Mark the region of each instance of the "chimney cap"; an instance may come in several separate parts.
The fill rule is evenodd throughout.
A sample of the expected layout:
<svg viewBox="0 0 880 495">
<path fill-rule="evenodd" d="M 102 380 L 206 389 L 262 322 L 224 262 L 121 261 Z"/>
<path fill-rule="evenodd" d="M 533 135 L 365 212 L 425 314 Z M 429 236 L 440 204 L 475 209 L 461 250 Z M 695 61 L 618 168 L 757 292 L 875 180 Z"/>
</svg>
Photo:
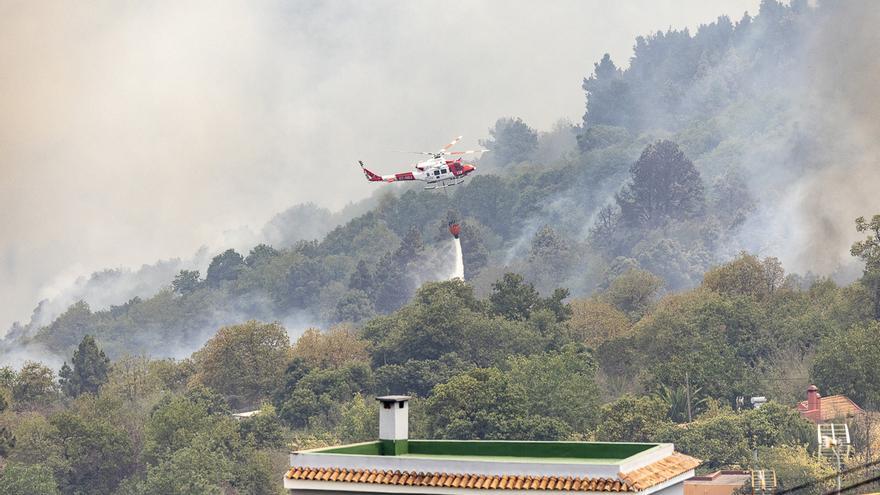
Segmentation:
<svg viewBox="0 0 880 495">
<path fill-rule="evenodd" d="M 808 388 L 807 391 L 810 392 L 818 391 L 818 389 L 815 385 L 811 384 Z"/>
<path fill-rule="evenodd" d="M 386 396 L 376 397 L 376 400 L 383 403 L 394 403 L 405 402 L 411 399 L 411 396 L 401 395 L 388 395 Z"/>
</svg>

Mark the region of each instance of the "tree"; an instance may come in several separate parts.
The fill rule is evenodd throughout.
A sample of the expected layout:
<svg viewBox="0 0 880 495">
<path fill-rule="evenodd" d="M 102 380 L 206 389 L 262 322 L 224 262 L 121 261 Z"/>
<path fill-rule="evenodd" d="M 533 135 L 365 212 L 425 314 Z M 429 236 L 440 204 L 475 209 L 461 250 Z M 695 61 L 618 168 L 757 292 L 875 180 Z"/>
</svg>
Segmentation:
<svg viewBox="0 0 880 495">
<path fill-rule="evenodd" d="M 509 358 L 507 365 L 511 386 L 524 396 L 523 399 L 529 415 L 544 416 L 564 422 L 573 432 L 586 433 L 594 427 L 598 418 L 599 408 L 599 389 L 596 383 L 596 365 L 591 353 L 582 346 L 574 344 L 565 345 L 559 352 L 550 352 L 525 356 L 517 356 Z"/>
<path fill-rule="evenodd" d="M 284 433 L 282 425 L 274 406 L 268 403 L 264 403 L 259 410 L 259 413 L 249 418 L 242 419 L 239 423 L 239 428 L 242 439 L 257 449 L 276 449 L 284 446 Z"/>
<path fill-rule="evenodd" d="M 705 461 L 705 466 L 709 469 L 718 469 L 726 466 L 743 465 L 748 463 L 751 451 L 746 428 L 741 416 L 728 409 L 724 409 L 713 413 L 707 413 L 696 421 L 688 424 L 686 428 L 676 425 L 669 424 L 659 429 L 654 436 L 654 441 L 669 442 L 674 443 L 677 450 Z"/>
<path fill-rule="evenodd" d="M 293 348 L 292 355 L 295 359 L 300 359 L 310 368 L 338 368 L 351 362 L 369 362 L 368 342 L 359 338 L 356 330 L 352 327 L 344 325 L 333 327 L 326 332 L 311 328 L 305 331 L 297 341 Z"/>
<path fill-rule="evenodd" d="M 661 140 L 647 146 L 630 170 L 631 180 L 617 195 L 616 199 L 621 210 L 622 220 L 629 226 L 654 228 L 663 226 L 670 220 L 680 220 L 693 217 L 702 212 L 705 206 L 704 187 L 701 177 L 695 166 L 680 150 L 673 141 Z"/>
<path fill-rule="evenodd" d="M 228 249 L 213 258 L 208 268 L 205 282 L 212 287 L 218 287 L 222 282 L 236 279 L 244 265 L 244 260 L 242 256 L 233 249 Z"/>
<path fill-rule="evenodd" d="M 659 429 L 668 423 L 666 406 L 659 398 L 647 396 L 639 397 L 626 395 L 601 407 L 599 414 L 599 419 L 595 434 L 597 439 L 604 441 L 650 442 Z"/>
<path fill-rule="evenodd" d="M 40 465 L 30 465 L 15 463 L 11 463 L 6 465 L 0 474 L 0 493 L 7 495 L 55 495 L 59 493 L 52 471 L 48 466 Z"/>
<path fill-rule="evenodd" d="M 599 296 L 600 300 L 605 301 L 624 313 L 632 319 L 637 320 L 643 316 L 650 307 L 663 285 L 662 279 L 645 270 L 630 269 L 614 279 L 607 290 Z"/>
<path fill-rule="evenodd" d="M 586 91 L 587 101 L 587 110 L 584 116 L 584 128 L 588 129 L 592 126 L 598 125 L 619 126 L 632 125 L 633 113 L 632 99 L 629 86 L 622 78 L 623 74 L 611 60 L 610 55 L 606 53 L 600 61 L 594 65 L 594 74 L 584 80 L 582 87 Z M 579 140 L 582 151 L 588 151 L 592 149 L 589 145 L 590 141 L 583 142 Z"/>
<path fill-rule="evenodd" d="M 504 117 L 497 120 L 493 128 L 489 129 L 490 139 L 482 140 L 479 143 L 492 151 L 492 161 L 501 165 L 528 161 L 538 146 L 538 133 L 519 118 Z"/>
<path fill-rule="evenodd" d="M 279 251 L 266 244 L 260 244 L 251 249 L 248 255 L 244 260 L 245 265 L 252 268 L 258 267 L 269 263 L 273 259 L 281 255 Z"/>
<path fill-rule="evenodd" d="M 523 276 L 515 273 L 506 273 L 502 279 L 492 284 L 492 292 L 489 299 L 493 313 L 504 317 L 509 320 L 527 320 L 540 303 L 540 295 L 533 285 L 524 281 Z"/>
<path fill-rule="evenodd" d="M 73 366 L 72 370 L 65 361 L 59 374 L 61 387 L 68 396 L 76 397 L 84 393 L 97 394 L 99 389 L 107 380 L 110 360 L 98 346 L 91 335 L 86 335 L 74 352 L 72 362 Z"/>
<path fill-rule="evenodd" d="M 290 357 L 290 345 L 287 333 L 279 323 L 263 323 L 252 320 L 243 324 L 224 327 L 199 350 L 193 356 L 197 372 L 195 378 L 199 382 L 225 396 L 235 405 L 254 404 L 271 397 L 281 380 L 286 365 Z"/>
<path fill-rule="evenodd" d="M 56 442 L 63 446 L 62 456 L 67 468 L 55 473 L 62 493 L 81 493 L 108 494 L 113 493 L 118 484 L 131 473 L 134 463 L 134 454 L 130 438 L 124 430 L 111 424 L 107 418 L 92 413 L 80 414 L 69 411 L 53 414 L 48 420 L 57 432 Z"/>
<path fill-rule="evenodd" d="M 145 439 L 144 444 L 144 454 L 148 461 L 154 464 L 177 450 L 190 446 L 197 435 L 211 428 L 214 424 L 213 416 L 217 412 L 212 412 L 209 402 L 179 395 L 171 395 L 163 398 L 152 410 L 144 428 Z"/>
<path fill-rule="evenodd" d="M 742 251 L 737 258 L 730 262 L 710 270 L 704 274 L 703 286 L 724 295 L 743 295 L 753 297 L 759 300 L 764 300 L 781 287 L 784 281 L 784 272 L 778 259 L 771 257 L 767 257 L 762 261 L 757 257 Z"/>
<path fill-rule="evenodd" d="M 348 286 L 350 289 L 363 291 L 364 293 L 369 294 L 373 292 L 374 276 L 369 264 L 364 260 L 360 260 L 356 266 L 355 270 L 350 277 Z"/>
<path fill-rule="evenodd" d="M 851 248 L 851 254 L 861 259 L 865 264 L 863 282 L 871 291 L 873 300 L 874 318 L 880 320 L 880 215 L 874 215 L 869 223 L 861 216 L 855 220 L 857 232 L 868 232 L 867 237 L 863 240 L 855 242 Z"/>
<path fill-rule="evenodd" d="M 488 265 L 489 253 L 485 240 L 487 229 L 474 220 L 468 220 L 461 223 L 461 242 L 465 274 L 465 280 L 471 280 L 484 268 Z"/>
<path fill-rule="evenodd" d="M 351 443 L 369 441 L 375 438 L 375 429 L 379 419 L 378 409 L 375 405 L 375 402 L 366 398 L 361 394 L 357 394 L 355 397 L 344 405 L 341 412 L 341 420 L 336 432 L 343 443 Z"/>
<path fill-rule="evenodd" d="M 528 414 L 525 394 L 513 387 L 509 378 L 497 368 L 479 368 L 454 377 L 449 382 L 437 385 L 425 406 L 429 412 L 428 425 L 428 434 L 435 438 L 466 439 L 512 439 L 555 440 L 566 437 L 572 430 L 560 419 Z"/>
<path fill-rule="evenodd" d="M 844 394 L 859 404 L 866 406 L 880 406 L 880 369 L 877 365 L 880 361 L 880 322 L 872 321 L 870 323 L 856 325 L 838 334 L 827 336 L 818 346 L 810 375 L 826 394 Z"/>
<path fill-rule="evenodd" d="M 234 466 L 231 461 L 218 452 L 210 450 L 206 451 L 197 447 L 187 447 L 176 451 L 163 459 L 159 463 L 148 468 L 145 480 L 139 486 L 137 491 L 146 495 L 210 495 L 225 492 L 224 488 L 232 481 Z"/>
<path fill-rule="evenodd" d="M 41 405 L 46 405 L 57 397 L 58 390 L 54 378 L 54 372 L 49 368 L 37 362 L 27 361 L 23 366 L 16 376 L 12 391 L 12 395 L 15 402 L 30 406 Z"/>
<path fill-rule="evenodd" d="M 832 492 L 834 488 L 834 468 L 827 462 L 820 459 L 814 454 L 808 452 L 804 445 L 780 445 L 758 449 L 758 456 L 764 467 L 775 470 L 779 490 L 785 490 L 811 483 L 815 485 L 797 491 L 798 493 L 809 494 L 819 494 Z"/>
<path fill-rule="evenodd" d="M 200 285 L 200 272 L 197 270 L 181 270 L 174 278 L 172 282 L 172 289 L 175 293 L 183 295 L 191 293 L 197 289 Z"/>
<path fill-rule="evenodd" d="M 549 226 L 545 226 L 536 233 L 532 240 L 527 260 L 532 265 L 536 272 L 554 282 L 563 279 L 574 259 L 574 251 L 568 241 Z"/>
<path fill-rule="evenodd" d="M 359 323 L 375 316 L 376 313 L 374 305 L 368 294 L 361 290 L 357 289 L 351 289 L 343 294 L 338 300 L 333 312 L 332 319 L 335 322 L 346 322 Z"/>
<path fill-rule="evenodd" d="M 623 336 L 630 327 L 630 322 L 627 315 L 611 304 L 594 298 L 576 300 L 571 303 L 572 315 L 567 324 L 571 338 L 592 348 L 596 348 L 604 342 Z"/>
<path fill-rule="evenodd" d="M 332 426 L 338 422 L 340 409 L 344 403 L 351 400 L 355 395 L 373 389 L 373 373 L 366 363 L 349 362 L 339 368 L 302 370 L 290 370 L 292 375 L 302 374 L 301 378 L 290 376 L 283 392 L 277 395 L 279 416 L 294 427 L 304 427 L 311 424 Z M 301 365 L 301 359 L 293 360 Z"/>
</svg>

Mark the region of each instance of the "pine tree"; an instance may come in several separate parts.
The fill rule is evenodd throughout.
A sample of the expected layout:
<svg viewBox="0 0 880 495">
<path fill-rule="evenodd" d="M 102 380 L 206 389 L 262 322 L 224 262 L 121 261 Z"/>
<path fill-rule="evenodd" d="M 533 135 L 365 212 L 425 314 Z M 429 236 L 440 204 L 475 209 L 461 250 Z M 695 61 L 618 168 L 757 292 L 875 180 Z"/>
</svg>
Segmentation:
<svg viewBox="0 0 880 495">
<path fill-rule="evenodd" d="M 74 352 L 72 362 L 72 369 L 65 361 L 59 373 L 61 386 L 68 396 L 75 397 L 85 393 L 95 394 L 107 380 L 110 360 L 98 346 L 92 336 L 86 335 Z"/>
</svg>

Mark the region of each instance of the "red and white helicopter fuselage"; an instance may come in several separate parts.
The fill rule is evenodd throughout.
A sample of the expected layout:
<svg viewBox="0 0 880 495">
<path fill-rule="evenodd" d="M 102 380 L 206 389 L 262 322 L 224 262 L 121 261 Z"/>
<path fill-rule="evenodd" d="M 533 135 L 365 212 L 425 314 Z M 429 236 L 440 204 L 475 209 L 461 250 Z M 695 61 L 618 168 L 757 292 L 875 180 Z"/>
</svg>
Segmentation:
<svg viewBox="0 0 880 495">
<path fill-rule="evenodd" d="M 413 152 L 415 153 L 432 155 L 430 159 L 419 162 L 413 166 L 415 170 L 388 175 L 379 175 L 367 169 L 363 162 L 359 162 L 368 181 L 373 182 L 426 181 L 426 189 L 432 189 L 440 187 L 446 187 L 462 183 L 467 175 L 475 171 L 476 167 L 472 164 L 463 163 L 461 158 L 455 159 L 446 159 L 445 157 L 451 155 L 463 155 L 484 152 L 490 150 L 473 150 L 453 152 L 448 150 L 462 138 L 460 136 L 436 152 Z"/>
</svg>

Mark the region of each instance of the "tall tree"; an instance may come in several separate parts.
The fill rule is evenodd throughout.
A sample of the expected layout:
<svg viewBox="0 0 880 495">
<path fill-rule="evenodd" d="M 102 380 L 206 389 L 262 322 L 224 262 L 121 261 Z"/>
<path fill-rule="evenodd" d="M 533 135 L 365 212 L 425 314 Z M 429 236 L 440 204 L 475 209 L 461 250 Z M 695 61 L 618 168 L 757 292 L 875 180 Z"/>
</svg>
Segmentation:
<svg viewBox="0 0 880 495">
<path fill-rule="evenodd" d="M 490 139 L 480 141 L 480 144 L 490 149 L 492 153 L 492 160 L 501 165 L 505 165 L 529 160 L 538 146 L 538 133 L 519 118 L 504 117 L 497 120 L 493 128 L 489 128 Z"/>
<path fill-rule="evenodd" d="M 74 397 L 84 393 L 96 394 L 101 386 L 107 381 L 110 360 L 99 347 L 91 335 L 86 335 L 74 352 L 72 362 L 72 369 L 65 361 L 59 374 L 62 388 L 67 395 Z"/>
<path fill-rule="evenodd" d="M 623 74 L 606 52 L 600 62 L 594 64 L 594 74 L 584 80 L 582 87 L 586 93 L 587 99 L 587 110 L 584 116 L 584 128 L 597 125 L 618 126 L 627 126 L 632 124 L 633 112 L 629 85 L 623 79 Z M 590 150 L 589 140 L 578 139 L 583 151 Z"/>
<path fill-rule="evenodd" d="M 207 284 L 214 287 L 219 286 L 221 282 L 236 279 L 244 264 L 244 258 L 233 249 L 228 249 L 213 258 L 207 270 L 206 281 Z"/>
<path fill-rule="evenodd" d="M 16 375 L 13 383 L 12 392 L 13 399 L 17 402 L 30 406 L 37 405 L 43 405 L 48 403 L 57 397 L 58 390 L 55 384 L 53 371 L 49 368 L 37 362 L 27 361 Z"/>
<path fill-rule="evenodd" d="M 172 282 L 172 289 L 175 293 L 182 294 L 187 294 L 196 290 L 200 284 L 200 272 L 197 270 L 181 270 L 174 278 Z"/>
<path fill-rule="evenodd" d="M 685 156 L 676 143 L 666 140 L 661 140 L 647 146 L 630 170 L 631 180 L 618 194 L 616 199 L 621 211 L 623 221 L 632 226 L 654 228 L 662 226 L 670 220 L 678 220 L 692 217 L 702 212 L 705 206 L 704 185 L 699 173 L 693 163 Z"/>
<path fill-rule="evenodd" d="M 524 281 L 523 276 L 515 273 L 508 273 L 492 285 L 492 292 L 489 298 L 492 312 L 511 320 L 527 320 L 531 314 L 539 305 L 541 301 L 540 295 L 533 285 Z"/>
<path fill-rule="evenodd" d="M 869 222 L 860 216 L 855 220 L 857 232 L 868 232 L 867 237 L 863 240 L 855 242 L 851 248 L 851 254 L 861 259 L 865 264 L 862 282 L 870 289 L 873 299 L 874 318 L 880 320 L 880 215 L 874 215 Z"/>
<path fill-rule="evenodd" d="M 199 382 L 226 396 L 235 407 L 259 404 L 260 400 L 270 397 L 280 382 L 291 353 L 289 338 L 284 328 L 279 323 L 263 323 L 255 321 L 250 321 L 243 324 L 221 328 L 194 356 L 197 373 L 195 378 Z"/>
</svg>

